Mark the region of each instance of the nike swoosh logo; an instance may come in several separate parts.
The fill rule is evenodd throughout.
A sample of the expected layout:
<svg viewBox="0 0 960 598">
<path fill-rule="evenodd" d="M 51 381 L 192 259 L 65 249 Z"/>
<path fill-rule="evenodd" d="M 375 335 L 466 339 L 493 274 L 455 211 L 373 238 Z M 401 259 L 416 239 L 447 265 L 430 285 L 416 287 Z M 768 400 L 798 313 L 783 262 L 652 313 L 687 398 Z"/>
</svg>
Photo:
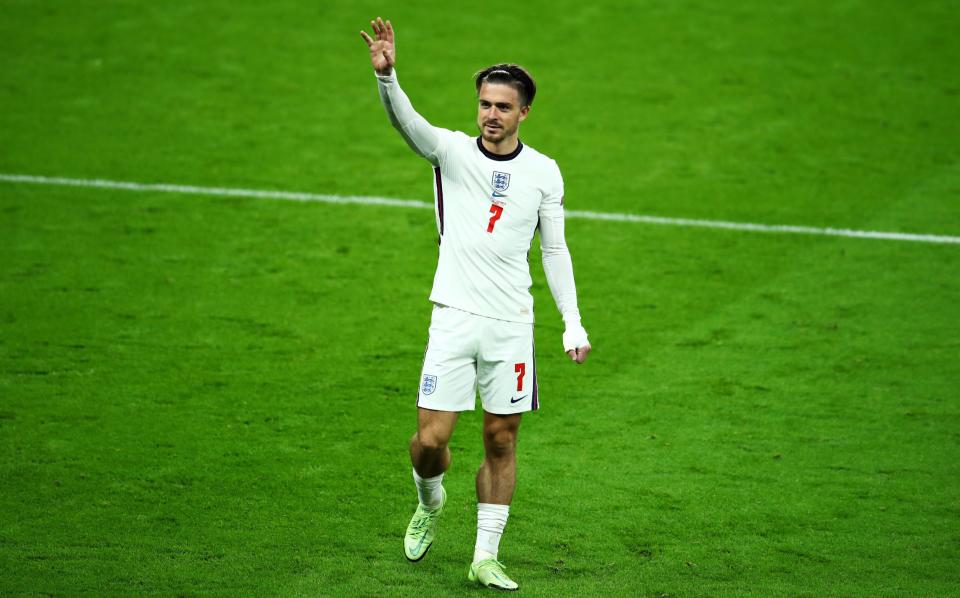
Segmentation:
<svg viewBox="0 0 960 598">
<path fill-rule="evenodd" d="M 511 404 L 516 403 L 525 399 L 529 395 L 525 395 L 517 399 L 515 399 L 511 398 Z"/>
<path fill-rule="evenodd" d="M 494 191 L 492 195 L 497 198 L 508 197 L 504 194 L 498 193 L 499 192 Z"/>
</svg>

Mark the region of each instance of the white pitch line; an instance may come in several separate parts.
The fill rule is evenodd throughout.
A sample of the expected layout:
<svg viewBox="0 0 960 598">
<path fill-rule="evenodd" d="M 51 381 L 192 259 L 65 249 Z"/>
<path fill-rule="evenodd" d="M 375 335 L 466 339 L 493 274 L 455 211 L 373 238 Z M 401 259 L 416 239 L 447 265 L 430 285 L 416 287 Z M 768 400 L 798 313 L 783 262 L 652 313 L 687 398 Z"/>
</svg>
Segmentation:
<svg viewBox="0 0 960 598">
<path fill-rule="evenodd" d="M 784 233 L 848 237 L 947 244 L 960 244 L 960 237 L 954 236 L 874 231 L 867 231 L 848 229 L 823 228 L 793 225 L 776 225 L 696 219 L 676 218 L 618 213 L 608 213 L 567 210 L 566 217 L 600 220 L 668 225 L 690 227 L 697 227 L 771 233 Z"/>
<path fill-rule="evenodd" d="M 160 183 L 154 184 L 96 179 L 81 179 L 0 173 L 0 182 L 110 189 L 143 192 L 155 192 L 230 197 L 239 197 L 325 203 L 371 205 L 424 209 L 433 209 L 433 203 L 372 196 L 347 196 L 299 192 L 192 186 Z M 570 218 L 605 221 L 625 222 L 759 232 L 816 235 L 946 244 L 960 244 L 960 236 L 871 231 L 788 225 L 776 225 L 665 217 L 633 214 L 567 210 L 565 215 Z"/>
<path fill-rule="evenodd" d="M 97 188 L 143 192 L 163 192 L 167 193 L 233 197 L 243 197 L 265 199 L 276 199 L 292 201 L 349 204 L 376 205 L 428 209 L 432 209 L 432 204 L 420 201 L 364 196 L 348 196 L 267 190 L 257 190 L 234 188 L 205 187 L 160 183 L 154 184 L 96 179 L 80 179 L 11 174 L 0 173 L 0 182 L 22 183 L 42 185 Z"/>
</svg>

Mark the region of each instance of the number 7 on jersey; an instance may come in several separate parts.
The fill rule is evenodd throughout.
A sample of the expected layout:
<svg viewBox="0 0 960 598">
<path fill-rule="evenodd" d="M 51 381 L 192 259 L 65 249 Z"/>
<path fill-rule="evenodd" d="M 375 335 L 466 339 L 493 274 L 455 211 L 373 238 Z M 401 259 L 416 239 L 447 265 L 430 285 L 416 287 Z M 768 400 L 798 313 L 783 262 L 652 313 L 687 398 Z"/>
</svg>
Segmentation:
<svg viewBox="0 0 960 598">
<path fill-rule="evenodd" d="M 492 233 L 495 225 L 502 215 L 504 207 L 493 202 L 491 205 L 490 212 L 492 215 L 489 221 L 487 229 L 487 233 Z"/>
</svg>

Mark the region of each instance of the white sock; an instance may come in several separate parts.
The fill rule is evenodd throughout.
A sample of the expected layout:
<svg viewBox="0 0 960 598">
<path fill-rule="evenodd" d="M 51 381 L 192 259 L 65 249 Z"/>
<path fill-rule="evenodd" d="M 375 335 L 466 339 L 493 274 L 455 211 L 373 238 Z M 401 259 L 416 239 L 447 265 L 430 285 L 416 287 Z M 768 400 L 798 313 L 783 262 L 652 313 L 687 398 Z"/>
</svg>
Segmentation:
<svg viewBox="0 0 960 598">
<path fill-rule="evenodd" d="M 477 509 L 478 515 L 478 529 L 473 562 L 475 563 L 490 558 L 497 558 L 499 543 L 505 527 L 509 513 L 509 505 L 485 503 L 478 503 Z"/>
<path fill-rule="evenodd" d="M 420 503 L 429 508 L 436 508 L 440 506 L 442 502 L 442 486 L 443 472 L 435 477 L 425 478 L 421 478 L 414 468 L 413 475 L 417 489 L 419 499 Z"/>
</svg>

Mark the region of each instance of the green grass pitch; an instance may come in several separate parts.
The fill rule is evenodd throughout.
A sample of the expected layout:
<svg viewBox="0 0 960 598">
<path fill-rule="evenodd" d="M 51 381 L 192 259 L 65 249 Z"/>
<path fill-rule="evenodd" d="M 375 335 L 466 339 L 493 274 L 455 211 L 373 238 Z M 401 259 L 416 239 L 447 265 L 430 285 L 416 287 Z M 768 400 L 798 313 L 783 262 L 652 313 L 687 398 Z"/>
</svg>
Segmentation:
<svg viewBox="0 0 960 598">
<path fill-rule="evenodd" d="M 471 73 L 496 60 L 520 61 L 537 76 L 540 91 L 521 138 L 562 165 L 569 209 L 960 236 L 960 19 L 952 2 L 546 1 L 471 6 L 447 3 L 8 1 L 0 5 L 0 173 L 430 199 L 431 173 L 387 124 L 358 29 L 380 13 L 397 27 L 400 80 L 418 109 L 436 125 L 474 132 Z M 416 502 L 405 445 L 415 426 L 415 394 L 430 310 L 427 298 L 436 261 L 436 232 L 430 211 L 1 183 L 0 210 L 0 595 L 313 596 L 475 596 L 465 578 L 475 536 L 474 473 L 481 458 L 478 413 L 463 417 L 453 440 L 448 507 L 432 554 L 414 566 L 402 557 L 401 536 Z M 569 364 L 560 349 L 561 323 L 543 279 L 536 241 L 532 256 L 542 410 L 524 419 L 519 438 L 519 484 L 500 554 L 525 596 L 960 596 L 960 246 L 571 220 L 567 226 L 584 320 L 596 348 L 585 366 Z"/>
</svg>

